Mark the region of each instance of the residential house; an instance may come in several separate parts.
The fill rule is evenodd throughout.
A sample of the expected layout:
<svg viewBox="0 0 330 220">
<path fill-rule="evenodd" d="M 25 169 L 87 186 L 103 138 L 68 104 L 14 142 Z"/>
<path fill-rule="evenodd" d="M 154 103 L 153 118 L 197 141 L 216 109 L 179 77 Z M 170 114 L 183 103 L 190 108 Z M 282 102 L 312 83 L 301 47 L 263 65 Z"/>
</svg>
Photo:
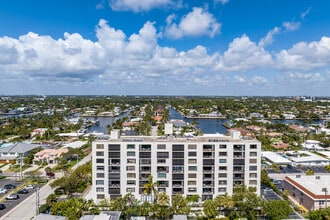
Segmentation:
<svg viewBox="0 0 330 220">
<path fill-rule="evenodd" d="M 16 159 L 16 162 L 19 162 L 20 157 L 24 158 L 25 157 L 29 154 L 29 152 L 37 148 L 41 148 L 43 146 L 35 144 L 19 143 L 14 143 L 10 145 L 5 147 L 1 147 L 0 150 L 0 164 L 7 163 L 11 163 L 15 161 Z"/>
<path fill-rule="evenodd" d="M 39 152 L 37 152 L 34 156 L 33 163 L 36 164 L 41 162 L 45 162 L 48 164 L 57 164 L 58 160 L 59 157 L 64 153 L 68 152 L 68 148 L 62 148 L 58 149 L 45 149 Z"/>
</svg>

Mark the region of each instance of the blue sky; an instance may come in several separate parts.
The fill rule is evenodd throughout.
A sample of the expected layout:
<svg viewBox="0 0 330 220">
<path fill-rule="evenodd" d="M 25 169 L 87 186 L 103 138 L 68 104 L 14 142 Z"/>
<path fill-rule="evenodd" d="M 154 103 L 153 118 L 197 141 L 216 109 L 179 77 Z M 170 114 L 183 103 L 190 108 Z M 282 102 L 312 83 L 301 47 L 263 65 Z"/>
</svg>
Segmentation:
<svg viewBox="0 0 330 220">
<path fill-rule="evenodd" d="M 70 94 L 75 95 L 208 95 L 225 96 L 229 95 L 290 96 L 303 95 L 330 96 L 330 17 L 329 13 L 330 1 L 318 0 L 204 0 L 63 0 L 52 1 L 36 0 L 1 0 L 0 8 L 0 95 L 31 94 L 60 95 Z"/>
</svg>

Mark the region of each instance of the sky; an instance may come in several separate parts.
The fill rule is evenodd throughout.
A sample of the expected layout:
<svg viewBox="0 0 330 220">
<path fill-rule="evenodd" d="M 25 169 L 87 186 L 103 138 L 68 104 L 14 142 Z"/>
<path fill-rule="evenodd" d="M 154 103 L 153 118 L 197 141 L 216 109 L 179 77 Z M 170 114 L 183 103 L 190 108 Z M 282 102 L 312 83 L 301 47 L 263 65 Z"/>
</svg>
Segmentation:
<svg viewBox="0 0 330 220">
<path fill-rule="evenodd" d="M 324 0 L 164 0 L 58 0 L 54 1 L 36 0 L 0 0 L 0 95 L 142 95 L 253 96 L 330 96 L 330 1 Z"/>
</svg>

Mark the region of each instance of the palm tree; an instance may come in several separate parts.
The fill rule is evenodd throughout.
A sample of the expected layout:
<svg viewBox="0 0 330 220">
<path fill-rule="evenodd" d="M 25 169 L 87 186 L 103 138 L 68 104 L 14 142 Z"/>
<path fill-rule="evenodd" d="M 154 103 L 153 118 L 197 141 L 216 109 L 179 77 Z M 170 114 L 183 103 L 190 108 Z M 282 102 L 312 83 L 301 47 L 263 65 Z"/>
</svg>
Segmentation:
<svg viewBox="0 0 330 220">
<path fill-rule="evenodd" d="M 146 201 L 147 200 L 152 201 L 153 196 L 154 197 L 153 202 L 155 202 L 157 200 L 158 192 L 156 188 L 157 184 L 157 182 L 153 182 L 153 178 L 151 174 L 148 178 L 148 180 L 143 186 L 143 194 L 147 195 Z"/>
</svg>

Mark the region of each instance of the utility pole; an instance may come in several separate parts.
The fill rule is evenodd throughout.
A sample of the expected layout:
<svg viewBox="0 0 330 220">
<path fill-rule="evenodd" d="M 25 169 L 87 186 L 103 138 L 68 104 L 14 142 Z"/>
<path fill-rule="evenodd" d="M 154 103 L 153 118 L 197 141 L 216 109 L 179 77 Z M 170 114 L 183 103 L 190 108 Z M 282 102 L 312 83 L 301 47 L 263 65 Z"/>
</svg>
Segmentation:
<svg viewBox="0 0 330 220">
<path fill-rule="evenodd" d="M 22 154 L 20 154 L 20 180 L 24 179 L 23 178 L 22 167 Z"/>
<path fill-rule="evenodd" d="M 39 205 L 40 201 L 39 192 L 39 187 L 37 187 L 36 190 L 36 217 L 39 213 Z"/>
<path fill-rule="evenodd" d="M 325 208 L 327 208 L 327 193 L 328 191 L 326 187 L 324 188 L 322 188 L 322 192 L 326 193 L 325 194 Z"/>
</svg>

